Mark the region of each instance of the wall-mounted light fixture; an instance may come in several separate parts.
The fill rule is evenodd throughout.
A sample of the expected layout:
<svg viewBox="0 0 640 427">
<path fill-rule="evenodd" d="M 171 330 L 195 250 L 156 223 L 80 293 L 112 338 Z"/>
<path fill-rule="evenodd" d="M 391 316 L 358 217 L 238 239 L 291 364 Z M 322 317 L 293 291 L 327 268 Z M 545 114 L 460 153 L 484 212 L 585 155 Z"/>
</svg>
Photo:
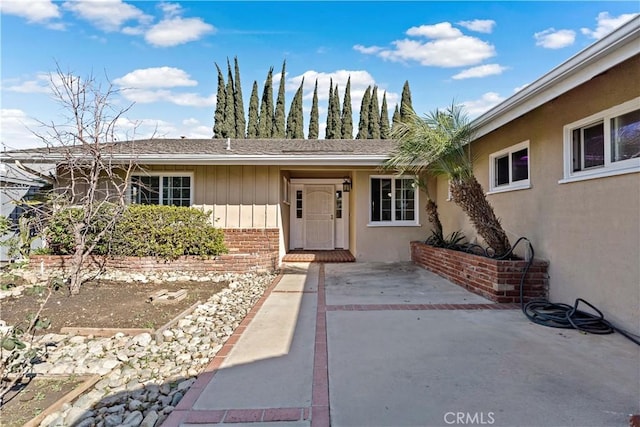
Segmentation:
<svg viewBox="0 0 640 427">
<path fill-rule="evenodd" d="M 343 178 L 343 191 L 346 192 L 350 192 L 352 187 L 352 183 L 351 178 L 347 176 Z"/>
</svg>

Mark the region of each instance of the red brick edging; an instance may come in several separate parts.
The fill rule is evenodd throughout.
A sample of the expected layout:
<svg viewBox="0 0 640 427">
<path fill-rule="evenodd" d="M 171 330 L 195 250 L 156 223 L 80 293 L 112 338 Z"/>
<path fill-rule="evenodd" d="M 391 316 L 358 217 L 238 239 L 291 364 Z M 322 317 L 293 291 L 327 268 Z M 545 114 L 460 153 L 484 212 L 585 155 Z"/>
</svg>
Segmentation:
<svg viewBox="0 0 640 427">
<path fill-rule="evenodd" d="M 317 298 L 316 328 L 314 354 L 313 379 L 312 394 L 312 410 L 311 427 L 327 427 L 331 426 L 330 419 L 329 387 L 326 318 L 327 305 L 326 307 L 325 282 L 325 271 L 324 264 L 319 264 L 319 270 Z"/>
<path fill-rule="evenodd" d="M 419 310 L 511 310 L 520 309 L 520 305 L 516 304 L 509 304 L 505 303 L 503 304 L 359 304 L 337 305 L 331 305 L 326 307 L 326 311 L 396 311 Z"/>
</svg>

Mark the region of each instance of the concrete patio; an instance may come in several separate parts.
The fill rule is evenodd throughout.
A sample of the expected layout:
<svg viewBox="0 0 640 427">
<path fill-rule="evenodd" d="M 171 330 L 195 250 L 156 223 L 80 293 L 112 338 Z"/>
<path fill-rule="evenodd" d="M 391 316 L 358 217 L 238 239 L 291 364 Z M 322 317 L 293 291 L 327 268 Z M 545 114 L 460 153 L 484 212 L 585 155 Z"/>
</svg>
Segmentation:
<svg viewBox="0 0 640 427">
<path fill-rule="evenodd" d="M 236 426 L 429 426 L 466 425 L 527 426 L 628 426 L 629 415 L 640 413 L 640 348 L 620 335 L 586 335 L 573 331 L 547 328 L 528 322 L 516 306 L 495 304 L 412 264 L 400 263 L 298 264 L 289 264 L 278 282 L 271 287 L 175 409 L 163 426 L 196 426 L 232 424 Z"/>
</svg>

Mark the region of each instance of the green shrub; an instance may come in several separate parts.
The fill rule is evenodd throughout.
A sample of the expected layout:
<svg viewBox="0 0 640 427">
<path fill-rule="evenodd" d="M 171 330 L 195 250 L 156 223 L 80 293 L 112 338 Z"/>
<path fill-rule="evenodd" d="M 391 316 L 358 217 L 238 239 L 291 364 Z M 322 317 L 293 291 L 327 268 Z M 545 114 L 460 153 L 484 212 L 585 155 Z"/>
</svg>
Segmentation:
<svg viewBox="0 0 640 427">
<path fill-rule="evenodd" d="M 81 222 L 83 215 L 82 208 L 70 207 L 59 210 L 52 216 L 47 225 L 47 230 L 46 237 L 48 245 L 53 253 L 59 255 L 69 255 L 73 253 L 75 249 L 74 230 L 74 224 Z M 98 214 L 93 216 L 94 220 L 88 230 L 83 230 L 87 235 L 86 242 L 92 242 L 95 235 L 99 233 L 107 224 L 113 215 L 115 205 L 102 203 L 98 208 Z M 95 247 L 93 253 L 101 255 L 108 253 L 109 247 L 108 241 L 102 239 Z M 104 236 L 108 239 L 109 236 Z"/>
<path fill-rule="evenodd" d="M 97 245 L 93 253 L 101 255 L 107 254 L 122 256 L 150 256 L 166 259 L 175 259 L 183 255 L 196 255 L 205 257 L 228 252 L 223 241 L 223 232 L 211 225 L 210 214 L 195 208 L 151 205 L 129 205 L 116 223 L 113 231 L 105 236 L 104 240 Z M 49 226 L 48 237 L 49 246 L 55 254 L 71 254 L 74 246 L 70 219 L 79 218 L 80 212 L 58 216 Z M 89 233 L 97 232 L 98 227 L 92 227 Z"/>
</svg>

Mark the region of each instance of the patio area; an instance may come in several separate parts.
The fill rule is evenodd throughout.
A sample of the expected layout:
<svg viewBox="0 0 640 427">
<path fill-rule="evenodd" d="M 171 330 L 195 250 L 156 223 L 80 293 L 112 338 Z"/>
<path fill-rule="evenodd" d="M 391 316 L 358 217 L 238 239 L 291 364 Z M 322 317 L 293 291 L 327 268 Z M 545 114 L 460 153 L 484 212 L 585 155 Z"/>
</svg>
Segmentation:
<svg viewBox="0 0 640 427">
<path fill-rule="evenodd" d="M 640 413 L 640 348 L 620 335 L 585 335 L 576 331 L 552 329 L 530 323 L 514 305 L 497 304 L 469 292 L 425 270 L 408 263 L 359 263 L 343 264 L 301 263 L 288 265 L 283 276 L 251 314 L 177 406 L 164 426 L 226 425 L 265 426 L 444 426 L 453 424 L 511 426 L 628 426 L 631 415 Z"/>
</svg>

